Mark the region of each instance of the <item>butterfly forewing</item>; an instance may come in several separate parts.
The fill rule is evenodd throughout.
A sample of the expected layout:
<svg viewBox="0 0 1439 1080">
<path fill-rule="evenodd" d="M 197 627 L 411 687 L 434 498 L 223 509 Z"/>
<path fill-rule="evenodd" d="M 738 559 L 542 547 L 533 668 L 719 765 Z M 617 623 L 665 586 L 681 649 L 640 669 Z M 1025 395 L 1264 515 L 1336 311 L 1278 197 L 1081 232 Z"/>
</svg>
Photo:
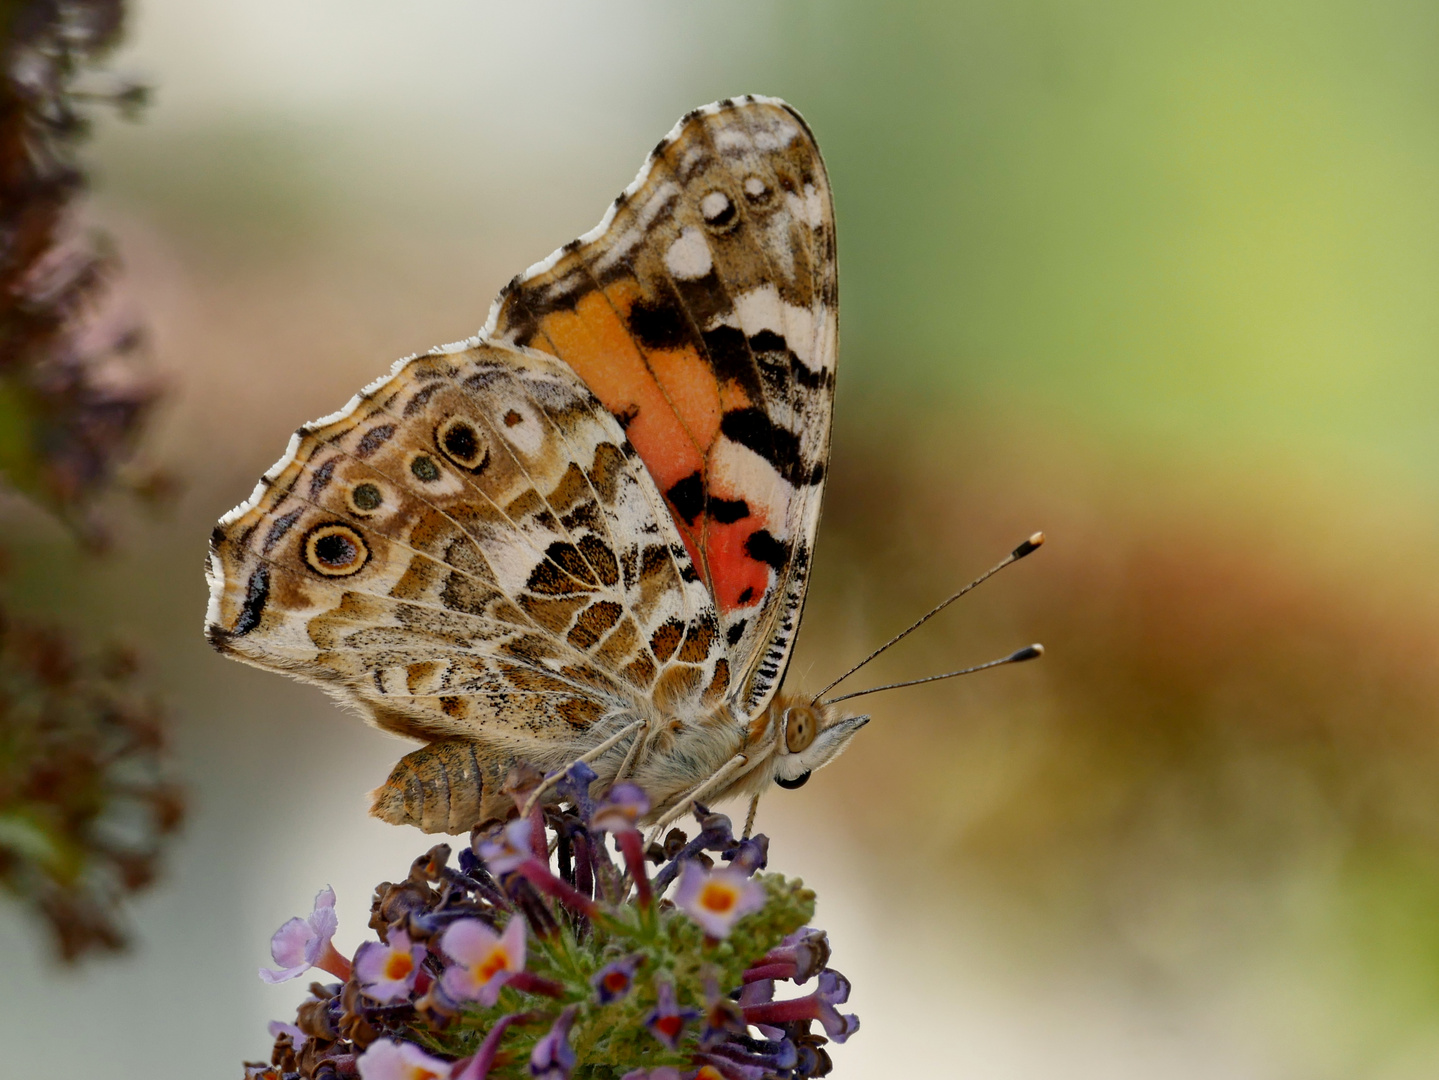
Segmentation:
<svg viewBox="0 0 1439 1080">
<path fill-rule="evenodd" d="M 691 112 L 660 145 L 599 227 L 509 284 L 486 329 L 495 339 L 543 350 L 566 360 L 621 423 L 664 498 L 686 548 L 714 599 L 734 678 L 733 698 L 745 716 L 760 710 L 778 688 L 803 603 L 827 460 L 836 348 L 836 272 L 832 205 L 826 172 L 808 129 L 788 105 L 768 99 L 742 98 Z"/>
</svg>

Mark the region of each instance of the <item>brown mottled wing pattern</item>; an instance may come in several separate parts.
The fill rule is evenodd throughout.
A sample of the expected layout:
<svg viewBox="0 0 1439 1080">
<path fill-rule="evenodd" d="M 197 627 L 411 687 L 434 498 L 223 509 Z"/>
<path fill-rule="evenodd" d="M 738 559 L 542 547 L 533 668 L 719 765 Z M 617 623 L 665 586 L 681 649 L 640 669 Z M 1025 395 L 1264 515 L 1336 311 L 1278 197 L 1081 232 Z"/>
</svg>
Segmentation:
<svg viewBox="0 0 1439 1080">
<path fill-rule="evenodd" d="M 508 285 L 492 313 L 485 337 L 551 353 L 569 364 L 620 423 L 662 493 L 680 536 L 715 601 L 735 678 L 734 705 L 747 715 L 763 707 L 779 687 L 803 604 L 827 463 L 837 339 L 835 234 L 830 190 L 822 160 L 806 125 L 790 107 L 774 99 L 744 97 L 695 110 L 658 147 L 597 229 L 562 249 Z"/>
<path fill-rule="evenodd" d="M 548 768 L 568 761 L 620 725 L 659 707 L 681 717 L 697 715 L 722 700 L 730 681 L 714 607 L 656 490 L 620 426 L 568 367 L 545 355 L 475 341 L 405 361 L 337 414 L 303 427 L 248 501 L 223 519 L 213 535 L 207 632 L 215 646 L 238 658 L 319 683 L 392 731 L 432 741 L 457 736 L 479 740 Z"/>
</svg>

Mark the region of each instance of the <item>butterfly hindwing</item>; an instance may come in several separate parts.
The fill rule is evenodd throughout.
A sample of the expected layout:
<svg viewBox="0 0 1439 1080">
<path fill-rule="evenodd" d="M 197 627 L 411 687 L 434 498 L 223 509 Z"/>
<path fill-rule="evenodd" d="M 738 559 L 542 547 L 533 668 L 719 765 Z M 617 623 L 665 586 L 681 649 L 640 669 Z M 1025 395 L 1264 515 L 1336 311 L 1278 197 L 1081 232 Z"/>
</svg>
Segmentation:
<svg viewBox="0 0 1439 1080">
<path fill-rule="evenodd" d="M 223 519 L 212 540 L 209 636 L 226 653 L 322 684 L 390 730 L 430 740 L 460 736 L 505 747 L 539 764 L 562 763 L 587 746 L 610 720 L 657 705 L 682 716 L 713 706 L 729 688 L 729 674 L 714 608 L 652 482 L 618 424 L 568 368 L 546 355 L 473 342 L 406 361 L 337 415 L 305 426 L 247 503 Z"/>
<path fill-rule="evenodd" d="M 820 155 L 804 122 L 783 102 L 747 96 L 690 113 L 657 148 L 598 228 L 507 285 L 484 333 L 493 339 L 554 354 L 573 368 L 620 423 L 662 495 L 685 547 L 714 599 L 734 680 L 734 705 L 747 716 L 761 709 L 778 688 L 803 604 L 827 461 L 837 342 L 834 225 L 829 185 Z"/>
</svg>

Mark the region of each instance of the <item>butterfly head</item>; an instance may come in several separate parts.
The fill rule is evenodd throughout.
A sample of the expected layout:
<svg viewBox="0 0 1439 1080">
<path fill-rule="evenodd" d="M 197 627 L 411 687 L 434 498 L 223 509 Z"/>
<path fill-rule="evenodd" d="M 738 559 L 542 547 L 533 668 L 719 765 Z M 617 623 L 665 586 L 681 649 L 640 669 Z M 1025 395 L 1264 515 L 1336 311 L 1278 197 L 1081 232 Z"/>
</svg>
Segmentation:
<svg viewBox="0 0 1439 1080">
<path fill-rule="evenodd" d="M 846 748 L 850 740 L 871 718 L 867 715 L 855 716 L 846 714 L 837 706 L 813 702 L 802 696 L 779 695 L 768 711 L 767 736 L 771 744 L 771 775 L 777 785 L 791 789 L 803 786 L 813 771 L 830 762 Z"/>
</svg>

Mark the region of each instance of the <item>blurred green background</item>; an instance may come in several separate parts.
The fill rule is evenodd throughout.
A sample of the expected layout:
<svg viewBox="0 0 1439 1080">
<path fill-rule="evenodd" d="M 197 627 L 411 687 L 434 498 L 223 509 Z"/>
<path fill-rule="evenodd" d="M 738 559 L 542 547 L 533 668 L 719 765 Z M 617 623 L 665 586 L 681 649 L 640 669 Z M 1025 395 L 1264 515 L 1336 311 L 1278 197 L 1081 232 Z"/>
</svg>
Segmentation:
<svg viewBox="0 0 1439 1080">
<path fill-rule="evenodd" d="M 806 114 L 826 155 L 837 199 L 842 286 L 842 360 L 832 476 L 805 630 L 789 684 L 817 686 L 1039 527 L 1047 546 L 864 673 L 875 682 L 932 673 L 1044 641 L 1042 663 L 868 699 L 876 719 L 850 755 L 760 811 L 776 865 L 813 883 L 864 1029 L 835 1055 L 838 1076 L 942 1075 L 983 1078 L 1421 1078 L 1439 1071 L 1439 7 L 1387 2 L 780 4 L 148 0 L 137 5 L 119 67 L 149 79 L 157 97 L 141 125 L 104 124 L 92 149 L 96 219 L 120 239 L 129 303 L 148 320 L 172 390 L 154 452 L 188 479 L 189 491 L 169 519 L 131 522 L 115 557 L 87 560 L 56 525 L 7 505 L 21 599 L 147 649 L 172 703 L 195 809 L 163 884 L 137 906 L 142 946 L 127 958 L 57 975 L 34 928 L 0 910 L 7 1074 L 222 1078 L 267 1051 L 264 1021 L 287 1016 L 304 989 L 259 984 L 269 933 L 329 882 L 339 891 L 342 948 L 359 941 L 373 883 L 401 875 L 424 840 L 363 818 L 364 795 L 407 747 L 365 728 L 314 691 L 216 658 L 202 642 L 204 537 L 304 421 L 331 411 L 399 356 L 474 333 L 503 281 L 594 223 L 658 138 L 688 107 L 743 91 L 782 95 Z"/>
</svg>

